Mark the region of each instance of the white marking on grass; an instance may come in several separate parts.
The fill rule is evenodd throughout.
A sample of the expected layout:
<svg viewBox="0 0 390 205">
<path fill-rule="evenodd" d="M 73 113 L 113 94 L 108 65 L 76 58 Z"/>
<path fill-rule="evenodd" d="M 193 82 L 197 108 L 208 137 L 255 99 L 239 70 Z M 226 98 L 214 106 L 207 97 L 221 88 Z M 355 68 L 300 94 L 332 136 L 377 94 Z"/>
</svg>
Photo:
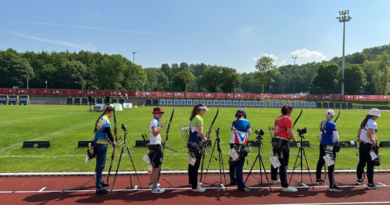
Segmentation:
<svg viewBox="0 0 390 205">
<path fill-rule="evenodd" d="M 45 187 L 43 187 L 43 188 L 38 191 L 41 192 L 47 188 Z"/>
<path fill-rule="evenodd" d="M 92 120 L 78 125 L 73 125 L 67 128 L 62 129 L 45 135 L 43 136 L 38 137 L 28 140 L 29 141 L 33 141 L 39 139 L 40 139 L 54 135 L 61 134 L 59 133 L 65 132 L 71 130 L 75 130 L 75 128 L 84 126 L 96 120 Z M 18 145 L 20 145 L 23 143 L 21 142 L 14 144 L 4 148 L 0 150 L 0 152 Z M 51 138 L 52 140 L 52 137 Z"/>
</svg>

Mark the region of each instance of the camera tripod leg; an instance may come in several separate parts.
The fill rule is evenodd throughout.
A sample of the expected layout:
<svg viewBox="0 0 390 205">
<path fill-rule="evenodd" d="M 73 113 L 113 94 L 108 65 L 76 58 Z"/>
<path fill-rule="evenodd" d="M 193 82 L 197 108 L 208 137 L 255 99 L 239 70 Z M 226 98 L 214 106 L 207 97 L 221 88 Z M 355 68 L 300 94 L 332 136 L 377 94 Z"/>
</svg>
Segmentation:
<svg viewBox="0 0 390 205">
<path fill-rule="evenodd" d="M 249 177 L 250 176 L 254 166 L 256 163 L 259 157 L 259 155 L 257 155 L 255 160 L 251 168 L 249 173 L 248 174 L 246 179 L 245 182 L 246 183 Z"/>
<path fill-rule="evenodd" d="M 116 171 L 114 178 L 114 179 L 110 193 L 111 194 L 113 190 L 116 180 L 117 176 L 121 161 L 124 150 L 124 143 L 122 146 L 121 152 L 118 163 Z"/>
<path fill-rule="evenodd" d="M 311 180 L 311 184 L 314 191 L 314 187 L 311 175 L 310 170 L 307 159 L 304 148 L 303 150 L 303 155 L 305 159 L 306 164 L 306 168 L 309 174 L 310 180 Z M 301 181 L 302 185 L 303 183 L 302 182 L 302 178 Z"/>
<path fill-rule="evenodd" d="M 291 184 L 291 182 L 295 169 L 297 166 L 296 166 L 298 159 L 300 156 L 300 152 L 298 152 L 298 154 L 296 158 L 295 164 L 294 165 L 293 170 L 291 174 L 291 178 L 290 179 L 289 184 Z"/>
<path fill-rule="evenodd" d="M 127 151 L 129 156 L 134 169 L 136 175 L 140 185 L 139 185 L 141 188 L 142 190 L 142 188 L 141 181 L 140 183 L 139 177 L 136 170 L 135 165 L 133 161 L 128 147 L 126 143 L 126 145 Z"/>
<path fill-rule="evenodd" d="M 222 188 L 226 188 L 226 193 L 227 191 L 226 182 L 226 178 L 224 169 L 223 158 L 222 152 L 219 141 L 219 137 L 217 137 L 218 143 L 219 160 L 220 176 L 220 180 L 221 186 Z M 224 179 L 225 184 L 223 184 L 222 177 L 222 173 L 223 171 Z"/>
<path fill-rule="evenodd" d="M 261 171 L 261 164 L 262 166 L 267 180 L 267 182 L 269 186 L 271 192 L 272 190 L 272 189 L 270 185 L 270 184 L 266 171 L 264 164 L 264 163 L 261 156 L 259 158 L 259 165 L 261 161 L 260 169 Z"/>
<path fill-rule="evenodd" d="M 216 146 L 216 143 L 215 143 L 212 150 L 210 158 L 207 169 L 205 175 L 203 183 L 203 185 L 207 176 L 208 171 L 210 166 L 212 157 Z M 201 175 L 200 182 L 202 182 L 203 170 L 204 156 L 203 158 L 201 171 Z"/>
</svg>

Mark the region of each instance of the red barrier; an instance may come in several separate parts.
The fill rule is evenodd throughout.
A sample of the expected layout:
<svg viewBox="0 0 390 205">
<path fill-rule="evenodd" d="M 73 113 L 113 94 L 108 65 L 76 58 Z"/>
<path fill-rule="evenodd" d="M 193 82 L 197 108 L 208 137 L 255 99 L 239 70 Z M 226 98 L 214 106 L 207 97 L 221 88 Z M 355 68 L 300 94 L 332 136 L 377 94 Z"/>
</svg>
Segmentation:
<svg viewBox="0 0 390 205">
<path fill-rule="evenodd" d="M 318 101 L 322 100 L 343 101 L 390 101 L 390 95 L 346 95 L 344 96 L 335 94 L 331 95 L 315 95 L 293 94 L 265 94 L 243 93 L 222 93 L 200 92 L 181 92 L 139 91 L 129 91 L 107 90 L 86 90 L 64 89 L 39 89 L 31 88 L 33 89 L 20 88 L 16 89 L 12 88 L 0 88 L 0 94 L 4 95 L 37 95 L 60 96 L 76 96 L 80 97 L 91 96 L 104 97 L 106 96 L 139 97 L 171 98 L 188 98 L 226 99 L 249 100 L 269 99 L 288 100 L 299 100 Z"/>
</svg>

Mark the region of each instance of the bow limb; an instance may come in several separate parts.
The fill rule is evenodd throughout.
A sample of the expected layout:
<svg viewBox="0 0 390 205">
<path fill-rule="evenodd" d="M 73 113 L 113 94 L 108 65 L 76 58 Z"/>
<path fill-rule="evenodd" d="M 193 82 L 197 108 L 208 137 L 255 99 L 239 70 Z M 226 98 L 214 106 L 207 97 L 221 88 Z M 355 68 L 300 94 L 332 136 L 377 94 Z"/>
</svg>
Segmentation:
<svg viewBox="0 0 390 205">
<path fill-rule="evenodd" d="M 297 122 L 300 118 L 302 114 L 302 110 L 303 112 L 302 108 L 301 111 L 299 115 L 295 121 L 293 125 L 293 129 L 294 128 Z"/>
<path fill-rule="evenodd" d="M 340 115 L 340 108 L 339 111 L 338 115 L 334 121 L 335 124 L 338 119 Z"/>
</svg>

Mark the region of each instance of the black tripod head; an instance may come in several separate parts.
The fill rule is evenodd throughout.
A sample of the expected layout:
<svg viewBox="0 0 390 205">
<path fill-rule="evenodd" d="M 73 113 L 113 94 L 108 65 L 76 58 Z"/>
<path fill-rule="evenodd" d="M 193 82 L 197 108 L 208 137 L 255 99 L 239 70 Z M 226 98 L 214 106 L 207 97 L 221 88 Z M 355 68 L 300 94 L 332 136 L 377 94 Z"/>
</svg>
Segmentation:
<svg viewBox="0 0 390 205">
<path fill-rule="evenodd" d="M 256 140 L 257 138 L 259 145 L 260 148 L 260 145 L 263 145 L 262 141 L 263 139 L 262 135 L 263 137 L 264 133 L 264 132 L 261 128 L 260 130 L 255 130 L 255 134 L 257 134 Z"/>
<path fill-rule="evenodd" d="M 302 138 L 305 139 L 304 136 L 305 133 L 307 133 L 307 128 L 306 127 L 302 129 L 297 129 L 298 134 L 301 138 L 302 141 Z"/>
</svg>

